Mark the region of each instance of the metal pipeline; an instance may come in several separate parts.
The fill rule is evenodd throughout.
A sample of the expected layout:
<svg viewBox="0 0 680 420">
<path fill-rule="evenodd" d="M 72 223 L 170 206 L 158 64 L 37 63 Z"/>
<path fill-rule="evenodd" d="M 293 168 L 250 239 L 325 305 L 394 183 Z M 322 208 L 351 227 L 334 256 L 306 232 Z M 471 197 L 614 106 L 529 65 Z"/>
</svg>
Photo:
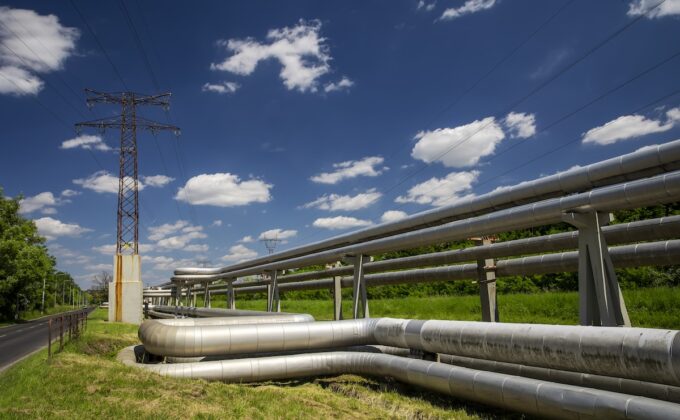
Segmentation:
<svg viewBox="0 0 680 420">
<path fill-rule="evenodd" d="M 161 306 L 157 305 L 153 307 L 154 311 L 171 314 L 176 314 L 195 318 L 198 317 L 254 317 L 259 316 L 270 317 L 295 317 L 309 321 L 314 321 L 312 315 L 281 312 L 275 312 L 277 313 L 262 311 L 230 309 L 206 308 L 171 306 Z"/>
<path fill-rule="evenodd" d="M 613 247 L 609 249 L 612 260 L 616 268 L 656 265 L 673 265 L 680 261 L 680 240 L 646 243 Z M 368 275 L 364 276 L 367 286 L 376 286 L 409 283 L 415 283 L 477 279 L 477 264 L 459 264 L 450 266 L 400 271 Z M 567 272 L 574 272 L 578 270 L 578 251 L 548 254 L 497 261 L 495 273 L 498 278 L 517 275 L 528 275 Z M 280 291 L 329 289 L 333 287 L 333 278 L 279 284 Z M 236 294 L 259 293 L 268 291 L 266 285 L 251 286 L 247 282 L 233 287 Z M 352 277 L 341 278 L 342 288 L 352 288 Z M 212 295 L 226 294 L 228 289 L 210 291 Z M 170 291 L 156 293 L 150 296 L 169 296 Z"/>
<path fill-rule="evenodd" d="M 334 352 L 180 364 L 160 364 L 152 365 L 137 363 L 134 346 L 123 350 L 118 357 L 121 362 L 165 375 L 184 378 L 198 378 L 235 383 L 297 378 L 324 375 L 353 374 L 377 376 L 390 376 L 400 381 L 459 398 L 543 417 L 560 418 L 629 418 L 666 419 L 680 417 L 680 405 L 641 397 L 561 384 L 521 377 L 420 360 L 408 359 L 390 355 L 354 352 Z"/>
<path fill-rule="evenodd" d="M 676 386 L 680 385 L 680 331 L 640 328 L 592 327 L 459 321 L 413 320 L 378 318 L 338 321 L 279 324 L 184 327 L 165 325 L 159 320 L 145 321 L 140 328 L 139 337 L 148 351 L 154 355 L 186 357 L 299 350 L 303 351 L 373 344 L 422 350 L 433 353 L 450 354 L 546 368 L 573 371 L 659 383 Z"/>
<path fill-rule="evenodd" d="M 460 240 L 473 236 L 488 235 L 506 231 L 550 224 L 561 222 L 564 212 L 605 211 L 672 202 L 680 199 L 680 170 L 667 174 L 597 189 L 591 191 L 543 201 L 486 214 L 442 225 L 328 250 L 275 262 L 242 269 L 226 268 L 218 274 L 207 276 L 203 275 L 204 271 L 198 270 L 191 274 L 177 275 L 173 279 L 189 282 L 202 282 L 224 278 L 232 278 L 260 273 L 265 271 L 300 267 L 336 261 L 347 255 L 370 255 L 407 248 L 413 248 L 447 241 Z M 188 273 L 187 268 L 175 272 Z"/>
<path fill-rule="evenodd" d="M 492 192 L 458 202 L 454 204 L 415 214 L 398 221 L 382 224 L 280 252 L 267 256 L 219 268 L 178 268 L 174 274 L 227 274 L 240 270 L 322 251 L 335 247 L 345 246 L 361 242 L 442 224 L 455 220 L 476 216 L 486 211 L 495 211 L 564 194 L 570 194 L 620 182 L 642 178 L 677 169 L 680 158 L 680 139 L 660 145 L 645 148 L 635 152 L 534 180 L 521 183 L 515 186 L 498 188 Z"/>
</svg>

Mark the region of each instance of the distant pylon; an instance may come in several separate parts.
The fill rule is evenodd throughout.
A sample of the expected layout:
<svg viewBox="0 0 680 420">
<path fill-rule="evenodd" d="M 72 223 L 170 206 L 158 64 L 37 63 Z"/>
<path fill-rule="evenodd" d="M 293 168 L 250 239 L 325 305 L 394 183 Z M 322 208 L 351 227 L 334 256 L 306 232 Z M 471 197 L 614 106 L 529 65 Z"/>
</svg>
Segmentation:
<svg viewBox="0 0 680 420">
<path fill-rule="evenodd" d="M 136 130 L 140 128 L 149 130 L 153 134 L 162 130 L 171 130 L 178 134 L 180 129 L 175 126 L 160 123 L 137 116 L 135 108 L 139 105 L 162 106 L 165 110 L 169 108 L 170 92 L 156 95 L 145 95 L 132 92 L 124 92 L 104 93 L 89 89 L 84 89 L 88 95 L 86 101 L 89 108 L 97 103 L 109 103 L 121 105 L 122 109 L 121 115 L 115 117 L 77 123 L 75 130 L 79 131 L 82 127 L 91 127 L 98 128 L 103 131 L 109 128 L 120 128 L 119 175 L 116 254 L 138 254 L 139 224 L 138 183 L 138 164 Z"/>
<path fill-rule="evenodd" d="M 268 251 L 269 255 L 273 254 L 276 248 L 281 241 L 281 239 L 278 239 L 278 236 L 279 235 L 275 234 L 271 237 L 264 237 L 260 240 L 265 246 Z"/>
</svg>

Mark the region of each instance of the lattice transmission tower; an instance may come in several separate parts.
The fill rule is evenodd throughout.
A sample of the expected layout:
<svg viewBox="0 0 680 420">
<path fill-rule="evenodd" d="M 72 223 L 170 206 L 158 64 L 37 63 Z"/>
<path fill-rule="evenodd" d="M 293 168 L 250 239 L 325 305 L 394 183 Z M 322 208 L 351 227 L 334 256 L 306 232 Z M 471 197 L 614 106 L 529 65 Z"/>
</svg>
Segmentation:
<svg viewBox="0 0 680 420">
<path fill-rule="evenodd" d="M 165 93 L 154 95 L 146 95 L 133 92 L 118 92 L 108 93 L 100 92 L 90 89 L 85 89 L 88 96 L 86 102 L 89 108 L 99 103 L 115 104 L 120 105 L 122 110 L 119 116 L 77 123 L 75 130 L 79 131 L 85 127 L 97 128 L 103 132 L 107 129 L 115 128 L 120 129 L 119 175 L 116 254 L 138 254 L 139 224 L 138 177 L 137 128 L 148 130 L 154 135 L 160 131 L 169 130 L 178 135 L 180 129 L 175 126 L 160 123 L 138 116 L 136 108 L 141 105 L 152 106 L 160 106 L 167 110 L 170 104 L 169 100 L 172 93 Z"/>
<path fill-rule="evenodd" d="M 278 238 L 278 235 L 274 235 L 269 237 L 264 237 L 260 240 L 264 245 L 267 250 L 269 255 L 274 254 L 275 250 L 278 245 L 282 240 Z"/>
</svg>

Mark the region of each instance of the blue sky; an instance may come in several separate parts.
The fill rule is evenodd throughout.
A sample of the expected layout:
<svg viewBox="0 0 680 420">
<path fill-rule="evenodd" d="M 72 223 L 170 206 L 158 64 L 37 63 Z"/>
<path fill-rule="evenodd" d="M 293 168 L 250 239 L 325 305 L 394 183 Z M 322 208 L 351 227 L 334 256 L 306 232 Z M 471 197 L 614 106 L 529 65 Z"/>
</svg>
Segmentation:
<svg viewBox="0 0 680 420">
<path fill-rule="evenodd" d="M 216 2 L 195 3 L 131 0 L 100 2 L 23 1 L 0 4 L 0 122 L 1 126 L 0 183 L 8 197 L 23 194 L 22 212 L 36 221 L 59 265 L 87 288 L 94 273 L 111 269 L 115 229 L 118 132 L 74 131 L 75 122 L 116 115 L 120 110 L 109 104 L 87 109 L 83 88 L 105 91 L 172 92 L 172 112 L 140 108 L 140 115 L 180 126 L 183 134 L 138 135 L 141 183 L 140 236 L 144 283 L 155 284 L 166 281 L 173 267 L 198 264 L 224 265 L 267 252 L 258 238 L 277 235 L 283 249 L 461 200 L 509 185 L 676 139 L 680 132 L 680 59 L 680 0 L 653 1 L 515 0 Z"/>
</svg>

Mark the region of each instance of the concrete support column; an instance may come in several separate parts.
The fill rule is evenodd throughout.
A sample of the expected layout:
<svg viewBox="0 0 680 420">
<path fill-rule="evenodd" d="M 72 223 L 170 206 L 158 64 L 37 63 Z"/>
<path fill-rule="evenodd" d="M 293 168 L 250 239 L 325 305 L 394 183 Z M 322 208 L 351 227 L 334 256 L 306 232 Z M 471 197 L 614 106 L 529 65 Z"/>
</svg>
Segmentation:
<svg viewBox="0 0 680 420">
<path fill-rule="evenodd" d="M 483 259 L 477 261 L 477 279 L 479 287 L 479 292 L 482 314 L 482 321 L 489 322 L 499 322 L 499 317 L 497 304 L 496 287 L 495 261 L 492 257 L 491 259 Z M 494 240 L 489 237 L 473 238 L 477 246 L 490 245 Z"/>
<path fill-rule="evenodd" d="M 123 322 L 137 324 L 141 324 L 143 317 L 143 285 L 141 281 L 141 260 L 138 254 L 128 255 L 118 254 L 114 256 L 114 279 L 109 285 L 109 305 L 108 318 L 110 322 Z"/>
<path fill-rule="evenodd" d="M 364 269 L 363 265 L 365 261 L 370 261 L 370 257 L 366 255 L 357 255 L 348 257 L 348 261 L 352 262 L 354 266 L 353 277 L 353 318 L 356 319 L 360 317 L 366 318 L 370 317 L 368 303 L 366 287 L 364 276 Z"/>
<path fill-rule="evenodd" d="M 332 292 L 334 301 L 334 320 L 343 320 L 342 307 L 342 294 L 341 277 L 337 276 L 333 278 L 333 288 Z"/>
<path fill-rule="evenodd" d="M 585 213 L 568 213 L 563 216 L 564 221 L 578 228 L 579 232 L 579 315 L 581 325 L 606 326 L 630 326 L 630 322 L 625 304 L 614 268 L 601 227 L 611 222 L 611 214 L 592 212 Z"/>
</svg>

